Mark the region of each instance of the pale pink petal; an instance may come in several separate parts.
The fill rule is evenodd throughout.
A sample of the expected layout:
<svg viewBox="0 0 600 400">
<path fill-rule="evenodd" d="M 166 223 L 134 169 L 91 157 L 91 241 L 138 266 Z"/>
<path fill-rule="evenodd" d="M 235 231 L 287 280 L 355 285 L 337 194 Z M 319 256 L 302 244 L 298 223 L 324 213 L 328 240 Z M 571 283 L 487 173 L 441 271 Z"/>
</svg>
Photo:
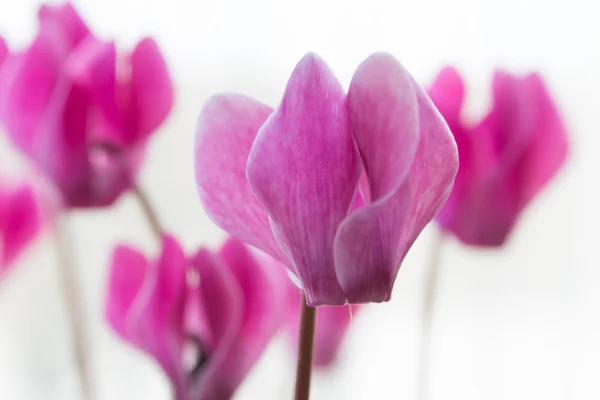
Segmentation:
<svg viewBox="0 0 600 400">
<path fill-rule="evenodd" d="M 127 330 L 127 319 L 133 303 L 141 288 L 147 273 L 148 267 L 148 263 L 145 257 L 135 249 L 125 246 L 119 246 L 113 251 L 112 260 L 110 264 L 105 313 L 106 318 L 113 330 L 126 340 L 132 340 Z"/>
<path fill-rule="evenodd" d="M 362 307 L 358 305 L 351 306 L 331 307 L 325 306 L 317 308 L 317 315 L 313 362 L 314 366 L 322 368 L 330 367 L 337 359 L 346 333 L 350 325 L 352 316 Z M 285 327 L 295 355 L 297 351 L 299 327 L 300 323 L 302 291 L 290 281 L 287 285 L 287 302 Z"/>
<path fill-rule="evenodd" d="M 3 242 L 0 246 L 3 254 L 0 257 L 0 277 L 5 274 L 3 273 L 32 240 L 38 233 L 41 227 L 41 216 L 34 192 L 28 185 L 21 185 L 15 188 L 3 189 L 0 193 L 0 236 Z"/>
<path fill-rule="evenodd" d="M 344 219 L 353 203 L 360 174 L 360 160 L 353 141 L 344 90 L 324 61 L 314 54 L 308 54 L 297 65 L 290 78 L 281 104 L 260 130 L 249 157 L 247 171 L 247 176 L 254 192 L 268 211 L 278 243 L 288 258 L 288 262 L 301 281 L 309 304 L 313 306 L 325 304 L 345 304 L 346 297 L 338 283 L 335 273 L 332 246 L 338 225 Z"/>
<path fill-rule="evenodd" d="M 251 146 L 260 127 L 272 112 L 271 108 L 244 96 L 231 94 L 211 98 L 204 107 L 198 121 L 195 146 L 195 176 L 200 199 L 205 210 L 214 223 L 235 237 L 270 254 L 281 260 L 285 259 L 273 237 L 266 212 L 252 192 L 246 178 L 246 165 Z"/>
<path fill-rule="evenodd" d="M 243 297 L 243 319 L 241 329 L 238 335 L 237 342 L 228 358 L 228 364 L 222 368 L 227 371 L 231 387 L 237 387 L 260 357 L 269 342 L 280 326 L 282 316 L 280 304 L 284 299 L 284 293 L 282 289 L 283 277 L 274 270 L 272 265 L 267 264 L 259 265 L 256 258 L 249 251 L 242 242 L 230 238 L 220 250 L 219 254 L 234 276 L 240 286 Z"/>
<path fill-rule="evenodd" d="M 129 118 L 131 118 L 130 126 L 135 127 L 134 140 L 142 140 L 158 128 L 168 115 L 172 108 L 174 101 L 174 91 L 166 63 L 156 42 L 150 38 L 146 38 L 140 41 L 130 56 L 131 70 L 131 99 L 132 103 Z"/>
<path fill-rule="evenodd" d="M 74 8 L 69 2 L 64 4 L 55 6 L 42 4 L 38 12 L 38 16 L 41 30 L 52 31 L 61 38 L 61 42 L 69 52 L 73 49 L 87 36 L 91 33 L 82 19 Z"/>
<path fill-rule="evenodd" d="M 202 347 L 207 354 L 202 355 L 207 359 L 203 365 L 191 374 L 189 384 L 189 398 L 195 400 L 218 400 L 231 398 L 239 383 L 235 374 L 230 376 L 232 361 L 231 357 L 237 352 L 238 339 L 242 328 L 244 303 L 242 290 L 234 276 L 224 263 L 208 251 L 200 250 L 192 261 L 191 267 L 195 269 L 200 277 L 199 287 L 189 289 L 197 292 L 197 298 L 200 302 L 207 325 L 206 334 L 199 338 L 202 343 Z"/>
<path fill-rule="evenodd" d="M 0 37 L 0 66 L 1 66 L 9 55 L 9 50 L 7 45 L 4 39 Z"/>
<path fill-rule="evenodd" d="M 456 145 L 446 124 L 427 96 L 405 69 L 388 54 L 376 53 L 362 64 L 353 77 L 348 96 L 349 109 L 355 136 L 368 178 L 372 203 L 351 214 L 340 226 L 334 248 L 336 272 L 350 303 L 382 302 L 390 299 L 393 284 L 401 263 L 417 236 L 442 206 L 451 190 L 458 166 Z"/>
</svg>

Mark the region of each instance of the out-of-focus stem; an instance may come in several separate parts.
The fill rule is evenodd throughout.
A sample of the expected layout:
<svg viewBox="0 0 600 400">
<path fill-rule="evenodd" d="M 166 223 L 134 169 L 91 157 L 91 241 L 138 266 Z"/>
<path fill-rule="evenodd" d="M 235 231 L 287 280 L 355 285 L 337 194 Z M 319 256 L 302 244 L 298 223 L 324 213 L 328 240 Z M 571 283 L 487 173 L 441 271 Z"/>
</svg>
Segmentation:
<svg viewBox="0 0 600 400">
<path fill-rule="evenodd" d="M 428 396 L 431 353 L 432 319 L 438 289 L 442 250 L 444 243 L 445 233 L 439 232 L 434 242 L 424 284 L 423 301 L 423 308 L 421 324 L 420 345 L 418 370 L 417 395 L 417 400 L 427 400 Z"/>
<path fill-rule="evenodd" d="M 158 218 L 157 214 L 148 197 L 145 193 L 140 186 L 134 185 L 133 187 L 133 191 L 140 205 L 146 219 L 155 236 L 160 240 L 162 232 L 162 228 Z"/>
<path fill-rule="evenodd" d="M 316 308 L 308 307 L 305 296 L 303 292 L 302 299 L 302 307 L 299 336 L 298 354 L 296 380 L 295 395 L 295 400 L 309 400 L 313 359 L 314 341 L 316 322 Z"/>
<path fill-rule="evenodd" d="M 55 235 L 58 266 L 59 280 L 67 311 L 67 315 L 70 332 L 73 341 L 75 361 L 83 397 L 84 400 L 93 400 L 92 386 L 89 365 L 90 336 L 89 334 L 85 309 L 85 304 L 80 286 L 77 281 L 76 270 L 75 266 L 72 260 L 70 236 L 68 230 L 66 216 L 57 218 Z"/>
</svg>

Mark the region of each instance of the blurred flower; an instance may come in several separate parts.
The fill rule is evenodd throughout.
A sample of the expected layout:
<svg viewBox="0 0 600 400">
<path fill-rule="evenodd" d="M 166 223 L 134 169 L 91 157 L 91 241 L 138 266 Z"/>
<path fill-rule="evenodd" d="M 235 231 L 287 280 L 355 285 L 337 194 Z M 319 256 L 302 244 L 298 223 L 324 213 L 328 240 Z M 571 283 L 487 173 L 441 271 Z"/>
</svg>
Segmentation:
<svg viewBox="0 0 600 400">
<path fill-rule="evenodd" d="M 0 279 L 4 278 L 13 262 L 26 246 L 38 233 L 41 227 L 41 214 L 33 191 L 29 186 L 22 184 L 15 186 L 3 184 L 0 187 Z"/>
<path fill-rule="evenodd" d="M 443 228 L 453 233 L 466 244 L 489 246 L 500 246 L 505 242 L 518 217 L 524 208 L 559 169 L 566 157 L 568 146 L 565 128 L 557 109 L 540 76 L 536 74 L 518 77 L 499 71 L 494 74 L 492 87 L 493 105 L 488 115 L 476 126 L 469 126 L 460 118 L 464 95 L 464 84 L 458 72 L 446 66 L 439 74 L 429 91 L 431 98 L 447 121 L 455 137 L 459 151 L 460 166 L 453 191 L 437 218 Z"/>
<path fill-rule="evenodd" d="M 244 96 L 233 94 L 215 96 L 207 102 L 199 118 L 196 140 L 196 178 L 201 201 L 214 222 L 234 236 L 268 253 L 288 266 L 300 280 L 310 306 L 388 301 L 400 264 L 419 233 L 438 211 L 450 193 L 458 165 L 456 145 L 445 123 L 427 96 L 410 75 L 390 54 L 377 53 L 365 60 L 355 73 L 347 95 L 325 62 L 313 53 L 304 56 L 293 71 L 280 106 L 276 110 Z"/>
<path fill-rule="evenodd" d="M 173 89 L 165 63 L 155 42 L 148 38 L 141 40 L 130 54 L 117 56 L 114 43 L 99 41 L 90 31 L 71 5 L 67 4 L 59 6 L 41 6 L 39 13 L 39 30 L 28 49 L 8 55 L 0 71 L 0 117 L 11 140 L 63 193 L 65 207 L 94 207 L 110 205 L 130 186 L 138 169 L 149 136 L 162 122 L 171 110 L 173 99 Z"/>
<path fill-rule="evenodd" d="M 123 339 L 153 356 L 160 364 L 171 380 L 178 400 L 222 400 L 229 399 L 260 356 L 281 323 L 280 305 L 282 292 L 277 289 L 280 285 L 273 281 L 278 275 L 270 275 L 269 270 L 261 267 L 243 243 L 230 239 L 217 254 L 201 249 L 191 258 L 187 259 L 179 245 L 172 237 L 164 236 L 162 254 L 156 262 L 150 262 L 136 250 L 121 245 L 114 251 L 109 281 L 106 315 L 111 326 Z M 190 353 L 194 362 L 190 365 L 185 364 Z M 195 349 L 197 354 L 187 352 Z"/>
<path fill-rule="evenodd" d="M 362 307 L 358 305 L 350 306 L 332 307 L 328 306 L 320 307 L 317 312 L 313 362 L 314 366 L 323 368 L 331 366 L 336 360 L 345 335 L 352 320 L 352 315 Z M 302 291 L 288 279 L 288 294 L 285 325 L 286 332 L 295 351 L 297 351 L 301 311 L 301 307 Z"/>
</svg>

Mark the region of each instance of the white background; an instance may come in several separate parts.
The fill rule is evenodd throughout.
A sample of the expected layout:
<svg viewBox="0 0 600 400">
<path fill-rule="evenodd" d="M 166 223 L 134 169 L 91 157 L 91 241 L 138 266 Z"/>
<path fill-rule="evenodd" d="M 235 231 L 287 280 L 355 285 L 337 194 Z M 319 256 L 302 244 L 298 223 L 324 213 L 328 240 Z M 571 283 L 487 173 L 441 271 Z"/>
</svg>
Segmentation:
<svg viewBox="0 0 600 400">
<path fill-rule="evenodd" d="M 125 49 L 145 33 L 155 35 L 169 59 L 178 88 L 177 108 L 153 142 L 141 180 L 155 201 L 165 225 L 191 249 L 200 244 L 217 244 L 223 235 L 208 222 L 197 201 L 193 178 L 192 146 L 195 120 L 205 98 L 218 91 L 239 91 L 275 105 L 294 64 L 310 49 L 325 58 L 345 85 L 359 62 L 375 50 L 385 50 L 394 54 L 425 85 L 445 62 L 458 66 L 470 82 L 469 115 L 476 118 L 486 110 L 490 71 L 497 64 L 515 71 L 542 70 L 571 128 L 572 148 L 570 160 L 564 170 L 529 208 L 507 247 L 500 251 L 475 251 L 452 241 L 444 250 L 441 292 L 435 318 L 432 399 L 514 400 L 600 399 L 600 274 L 598 258 L 600 113 L 597 95 L 600 91 L 599 6 L 592 0 L 424 0 L 414 1 L 352 0 L 307 0 L 295 2 L 269 0 L 82 0 L 74 2 L 96 32 L 107 38 L 114 36 Z M 79 400 L 63 304 L 58 289 L 52 239 L 47 233 L 20 261 L 18 268 L 0 288 L 0 399 Z M 392 302 L 373 306 L 356 316 L 337 368 L 317 375 L 313 399 L 415 399 L 416 354 L 424 268 L 435 228 L 430 225 L 419 240 L 399 273 Z M 119 342 L 101 320 L 106 268 L 112 245 L 124 240 L 152 249 L 152 239 L 134 200 L 125 197 L 113 210 L 72 215 L 69 221 L 93 336 L 93 374 L 98 400 L 168 399 L 168 387 L 158 368 L 145 357 Z M 238 399 L 291 399 L 293 367 L 283 340 L 275 341 L 238 393 Z M 27 43 L 34 31 L 37 0 L 0 0 L 0 32 L 15 46 Z M 3 170 L 19 164 L 3 140 L 0 149 Z"/>
</svg>

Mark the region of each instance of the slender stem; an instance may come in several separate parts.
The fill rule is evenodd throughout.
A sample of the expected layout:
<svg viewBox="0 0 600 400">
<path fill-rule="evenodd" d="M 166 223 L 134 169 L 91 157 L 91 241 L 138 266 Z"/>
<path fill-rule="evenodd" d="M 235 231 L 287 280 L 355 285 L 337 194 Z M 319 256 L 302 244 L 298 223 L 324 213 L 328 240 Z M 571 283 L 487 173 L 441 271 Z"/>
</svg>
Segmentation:
<svg viewBox="0 0 600 400">
<path fill-rule="evenodd" d="M 147 221 L 154 234 L 160 239 L 162 233 L 162 229 L 157 214 L 148 197 L 138 184 L 133 186 L 133 191 L 141 207 Z"/>
<path fill-rule="evenodd" d="M 303 292 L 302 299 L 302 307 L 299 337 L 298 355 L 296 379 L 295 400 L 308 400 L 310 392 L 311 375 L 313 360 L 313 355 L 314 341 L 316 322 L 316 308 L 308 307 L 305 296 Z"/>
<path fill-rule="evenodd" d="M 445 234 L 441 231 L 436 238 L 434 243 L 432 252 L 428 267 L 426 280 L 424 284 L 423 310 L 421 324 L 420 348 L 419 359 L 417 395 L 417 400 L 426 400 L 428 397 L 431 349 L 432 319 L 438 289 L 442 250 L 444 242 Z"/>
<path fill-rule="evenodd" d="M 89 400 L 93 398 L 91 381 L 89 367 L 89 361 L 90 337 L 87 324 L 85 310 L 85 304 L 82 293 L 77 281 L 75 266 L 71 259 L 70 244 L 70 236 L 67 227 L 67 222 L 64 216 L 58 218 L 56 224 L 56 246 L 58 262 L 58 268 L 59 278 L 68 316 L 68 322 L 70 331 L 74 345 L 75 361 L 82 392 L 84 400 Z"/>
</svg>

